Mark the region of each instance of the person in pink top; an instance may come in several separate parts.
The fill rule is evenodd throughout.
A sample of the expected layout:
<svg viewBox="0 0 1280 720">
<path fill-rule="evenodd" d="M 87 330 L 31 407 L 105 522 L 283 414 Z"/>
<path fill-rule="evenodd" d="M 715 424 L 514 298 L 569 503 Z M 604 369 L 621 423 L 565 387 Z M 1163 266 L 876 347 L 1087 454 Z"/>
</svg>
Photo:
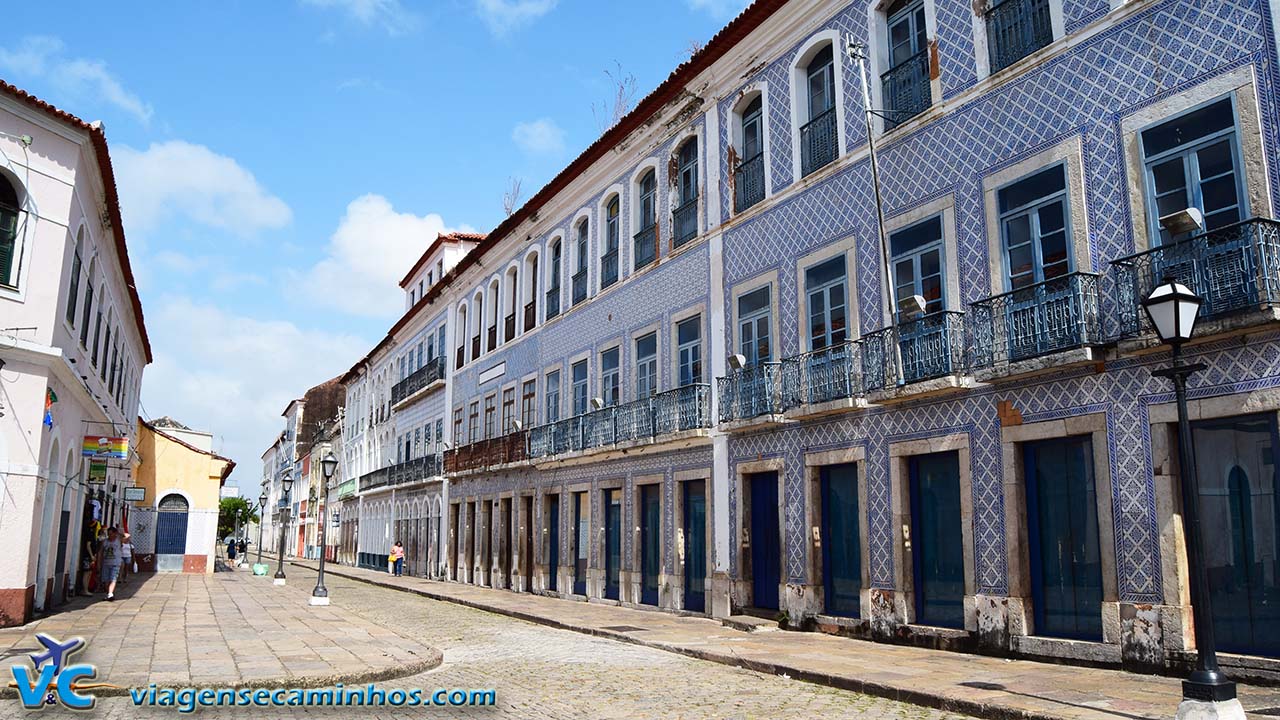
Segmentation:
<svg viewBox="0 0 1280 720">
<path fill-rule="evenodd" d="M 393 572 L 394 576 L 398 577 L 402 576 L 405 554 L 403 545 L 399 540 L 393 546 L 391 554 L 394 560 Z"/>
</svg>

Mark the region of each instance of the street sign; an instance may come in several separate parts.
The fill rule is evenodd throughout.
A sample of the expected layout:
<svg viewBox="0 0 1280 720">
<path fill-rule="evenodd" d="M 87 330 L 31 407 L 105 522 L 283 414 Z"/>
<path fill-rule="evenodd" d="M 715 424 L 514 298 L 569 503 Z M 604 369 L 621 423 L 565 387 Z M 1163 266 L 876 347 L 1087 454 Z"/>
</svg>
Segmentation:
<svg viewBox="0 0 1280 720">
<path fill-rule="evenodd" d="M 145 501 L 146 497 L 146 487 L 124 487 L 124 500 L 127 502 L 132 502 Z"/>
<path fill-rule="evenodd" d="M 238 486 L 223 486 L 220 491 L 220 497 L 224 498 L 231 497 L 235 497 L 239 496 L 239 490 Z"/>
</svg>

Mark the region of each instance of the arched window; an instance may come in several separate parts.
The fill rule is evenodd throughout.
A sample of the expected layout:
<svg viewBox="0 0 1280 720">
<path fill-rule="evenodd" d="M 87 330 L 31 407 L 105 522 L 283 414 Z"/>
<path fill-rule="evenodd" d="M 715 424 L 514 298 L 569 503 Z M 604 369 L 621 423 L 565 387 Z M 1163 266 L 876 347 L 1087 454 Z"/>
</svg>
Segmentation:
<svg viewBox="0 0 1280 720">
<path fill-rule="evenodd" d="M 545 316 L 547 320 L 558 316 L 560 309 L 561 277 L 562 271 L 562 241 L 557 238 L 551 241 L 550 251 L 550 261 L 548 265 L 548 288 L 546 294 L 546 307 Z"/>
<path fill-rule="evenodd" d="M 809 60 L 804 71 L 806 82 L 803 98 L 806 122 L 800 129 L 801 163 L 802 176 L 806 176 L 834 161 L 838 154 L 835 72 L 832 46 L 829 42 Z"/>
<path fill-rule="evenodd" d="M 20 206 L 17 191 L 7 177 L 0 175 L 0 285 L 16 287 L 20 260 L 18 250 L 18 221 Z"/>
<path fill-rule="evenodd" d="M 93 311 L 94 287 L 96 280 L 96 258 L 91 260 L 85 288 L 83 311 L 80 330 L 80 343 L 83 349 L 88 349 L 88 338 Z"/>
<path fill-rule="evenodd" d="M 458 307 L 457 321 L 455 331 L 458 341 L 458 346 L 456 351 L 455 368 L 460 368 L 466 363 L 466 345 L 468 336 L 467 313 L 467 308 L 465 304 Z"/>
<path fill-rule="evenodd" d="M 656 260 L 656 172 L 651 168 L 645 173 L 637 184 L 638 196 L 638 210 L 639 230 L 634 237 L 634 268 L 638 270 Z"/>
<path fill-rule="evenodd" d="M 498 346 L 498 327 L 500 312 L 500 286 L 499 281 L 496 277 L 491 280 L 489 287 L 487 304 L 488 310 L 488 326 L 486 332 L 486 351 L 494 351 Z"/>
<path fill-rule="evenodd" d="M 696 237 L 698 232 L 697 212 L 698 198 L 698 146 L 696 138 L 692 138 L 683 145 L 678 152 L 678 206 L 673 212 L 673 221 L 672 234 L 674 247 L 679 247 Z"/>
<path fill-rule="evenodd" d="M 535 252 L 527 257 L 525 261 L 525 268 L 526 286 L 522 296 L 524 301 L 523 310 L 523 331 L 527 332 L 535 327 L 537 323 L 537 316 L 536 305 L 538 297 L 539 263 L 539 255 Z"/>
<path fill-rule="evenodd" d="M 515 338 L 517 329 L 517 314 L 519 299 L 518 268 L 512 267 L 507 271 L 505 281 L 505 299 L 506 311 L 503 326 L 502 342 L 509 342 Z"/>
<path fill-rule="evenodd" d="M 572 279 L 572 301 L 575 306 L 586 299 L 588 290 L 589 225 L 585 218 L 576 225 L 575 270 Z"/>
<path fill-rule="evenodd" d="M 762 95 L 758 95 L 744 107 L 740 115 L 739 132 L 739 153 L 738 164 L 734 171 L 735 212 L 741 212 L 763 200 L 765 196 L 765 176 L 763 130 Z"/>
<path fill-rule="evenodd" d="M 85 231 L 83 225 L 77 233 L 72 259 L 69 280 L 65 318 L 68 325 L 74 326 L 79 295 L 79 283 L 82 270 L 82 256 Z"/>
<path fill-rule="evenodd" d="M 482 352 L 482 338 L 484 331 L 485 318 L 484 309 L 484 291 L 478 289 L 475 294 L 471 306 L 471 323 L 474 328 L 471 340 L 471 360 L 479 358 Z"/>
<path fill-rule="evenodd" d="M 614 195 L 608 201 L 605 211 L 605 222 L 604 245 L 601 257 L 601 276 L 600 285 L 602 289 L 610 286 L 618 280 L 619 266 L 618 258 L 620 227 L 620 205 L 618 196 Z"/>
</svg>

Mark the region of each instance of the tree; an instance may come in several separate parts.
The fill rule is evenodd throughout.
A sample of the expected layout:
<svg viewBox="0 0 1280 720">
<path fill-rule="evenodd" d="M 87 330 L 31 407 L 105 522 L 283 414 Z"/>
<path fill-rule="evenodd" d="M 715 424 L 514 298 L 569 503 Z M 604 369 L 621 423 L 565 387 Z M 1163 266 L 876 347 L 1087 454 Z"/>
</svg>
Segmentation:
<svg viewBox="0 0 1280 720">
<path fill-rule="evenodd" d="M 220 540 L 235 532 L 238 518 L 240 528 L 243 529 L 246 525 L 258 522 L 259 518 L 255 506 L 250 505 L 244 497 L 235 496 L 222 498 L 219 505 L 218 538 Z"/>
<path fill-rule="evenodd" d="M 608 70 L 604 71 L 609 80 L 614 93 L 612 98 L 599 105 L 592 103 L 593 114 L 601 132 L 607 131 L 616 125 L 630 112 L 637 90 L 636 78 L 631 73 L 624 73 L 621 64 L 615 61 L 616 72 Z"/>
<path fill-rule="evenodd" d="M 503 196 L 503 208 L 506 217 L 510 217 L 520 205 L 521 195 L 521 187 L 522 183 L 521 179 L 514 177 L 508 177 L 508 187 Z"/>
</svg>

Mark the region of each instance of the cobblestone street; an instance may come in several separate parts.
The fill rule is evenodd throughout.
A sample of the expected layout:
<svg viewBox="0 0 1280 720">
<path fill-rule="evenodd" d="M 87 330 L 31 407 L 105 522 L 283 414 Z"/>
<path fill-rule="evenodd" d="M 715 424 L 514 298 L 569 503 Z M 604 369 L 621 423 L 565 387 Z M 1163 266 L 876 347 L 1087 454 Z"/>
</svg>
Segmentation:
<svg viewBox="0 0 1280 720">
<path fill-rule="evenodd" d="M 541 626 L 478 610 L 335 577 L 327 580 L 334 608 L 391 628 L 444 652 L 444 663 L 436 670 L 382 683 L 384 688 L 494 688 L 497 692 L 497 708 L 355 711 L 349 708 L 297 710 L 294 714 L 307 717 L 403 717 L 412 714 L 465 717 L 542 718 L 907 718 L 924 720 L 957 716 L 781 677 L 765 675 L 643 647 Z M 127 697 L 100 698 L 91 718 L 177 717 L 175 709 L 137 708 Z M 291 717 L 288 711 L 200 709 L 198 717 Z M 289 570 L 290 594 L 314 584 L 314 573 L 295 566 Z M 2 717 L 23 717 L 26 713 L 17 702 L 8 699 L 0 704 Z M 82 713 L 48 709 L 42 717 L 86 717 Z M 270 582 L 244 574 L 236 582 Z M 299 614 L 309 610 L 300 602 Z"/>
</svg>

